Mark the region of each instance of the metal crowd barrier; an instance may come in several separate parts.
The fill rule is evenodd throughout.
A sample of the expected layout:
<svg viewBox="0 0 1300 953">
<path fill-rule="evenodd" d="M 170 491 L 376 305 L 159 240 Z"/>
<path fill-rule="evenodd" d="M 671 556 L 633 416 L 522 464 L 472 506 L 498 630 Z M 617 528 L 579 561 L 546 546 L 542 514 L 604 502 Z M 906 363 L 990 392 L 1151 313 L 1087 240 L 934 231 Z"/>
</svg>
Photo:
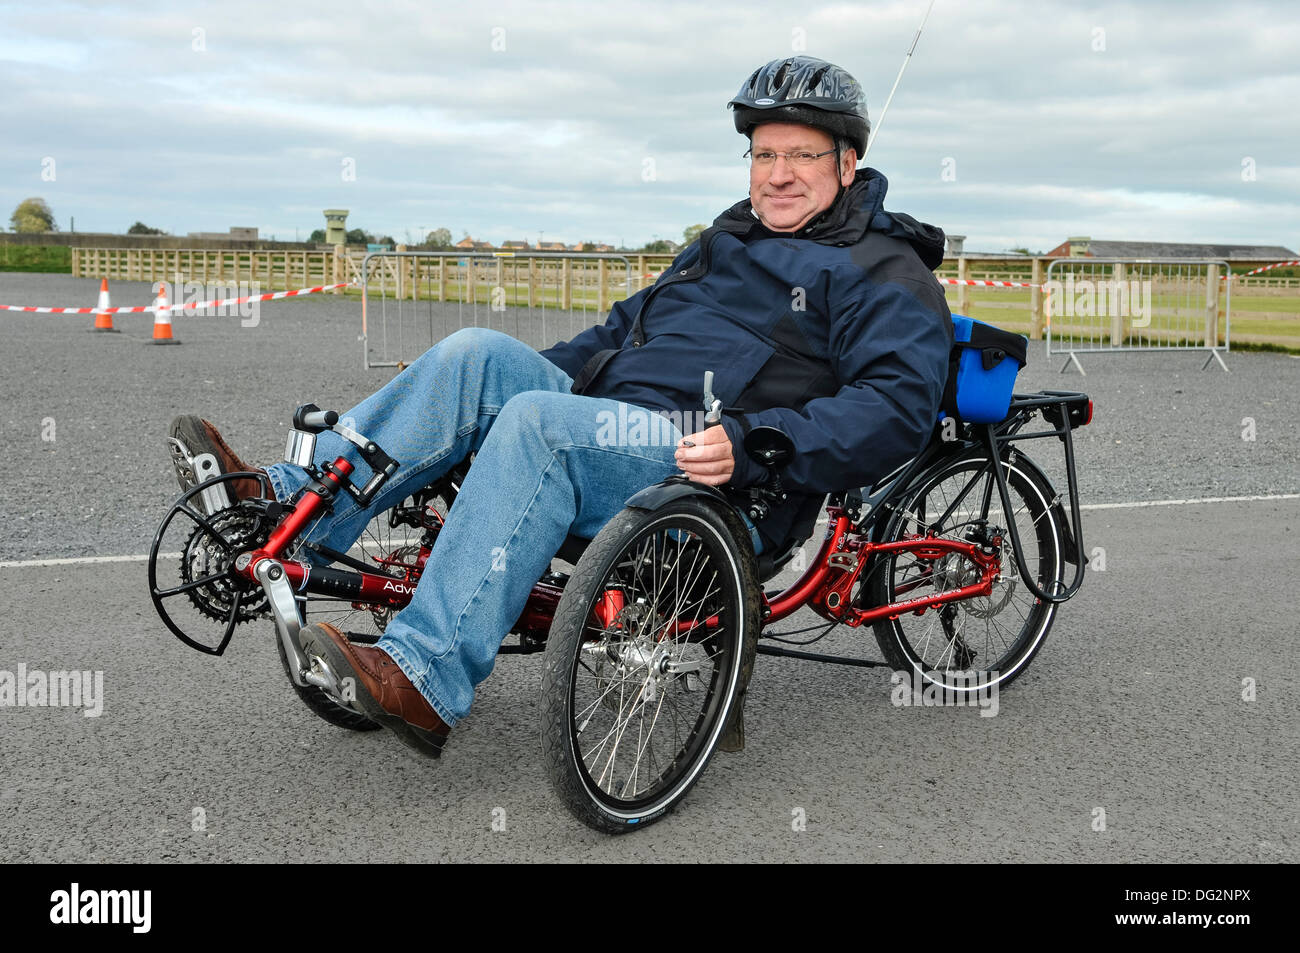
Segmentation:
<svg viewBox="0 0 1300 953">
<path fill-rule="evenodd" d="M 1073 364 L 1084 374 L 1078 355 L 1084 353 L 1157 350 L 1208 350 L 1202 371 L 1214 360 L 1227 372 L 1221 353 L 1229 351 L 1231 281 L 1222 280 L 1229 272 L 1227 261 L 1204 259 L 1130 259 L 1072 258 L 1051 261 L 1044 286 L 1047 323 L 1045 338 L 1048 355 L 1066 355 L 1061 372 Z M 1220 290 L 1225 298 L 1220 310 Z"/>
<path fill-rule="evenodd" d="M 499 330 L 539 349 L 572 337 L 591 326 L 604 323 L 613 303 L 634 293 L 645 282 L 624 255 L 608 254 L 411 251 L 369 253 L 362 262 L 362 342 L 365 368 L 406 366 L 437 341 L 464 327 L 484 327 Z"/>
</svg>

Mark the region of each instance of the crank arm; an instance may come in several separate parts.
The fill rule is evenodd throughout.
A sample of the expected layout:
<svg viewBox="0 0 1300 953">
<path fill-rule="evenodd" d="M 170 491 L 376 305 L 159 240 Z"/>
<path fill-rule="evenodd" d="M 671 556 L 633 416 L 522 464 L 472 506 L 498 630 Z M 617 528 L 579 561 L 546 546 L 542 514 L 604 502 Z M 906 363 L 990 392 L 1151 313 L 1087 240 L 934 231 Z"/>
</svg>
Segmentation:
<svg viewBox="0 0 1300 953">
<path fill-rule="evenodd" d="M 307 679 L 311 666 L 299 646 L 298 635 L 301 627 L 296 600 L 283 567 L 276 560 L 267 558 L 260 561 L 254 569 L 254 575 L 266 592 L 278 634 L 290 664 L 290 675 L 296 684 L 304 687 L 314 683 Z"/>
</svg>

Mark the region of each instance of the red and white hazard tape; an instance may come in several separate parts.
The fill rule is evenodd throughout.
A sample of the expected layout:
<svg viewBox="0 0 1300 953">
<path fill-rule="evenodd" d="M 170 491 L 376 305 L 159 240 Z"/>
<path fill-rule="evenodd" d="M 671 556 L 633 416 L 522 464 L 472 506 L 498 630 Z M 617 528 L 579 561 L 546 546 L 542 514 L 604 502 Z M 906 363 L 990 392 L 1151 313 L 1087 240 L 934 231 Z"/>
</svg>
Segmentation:
<svg viewBox="0 0 1300 953">
<path fill-rule="evenodd" d="M 1222 276 L 1221 280 L 1228 278 L 1226 277 L 1241 278 L 1251 276 L 1277 268 L 1293 266 L 1300 266 L 1300 260 L 1294 260 L 1275 263 L 1261 267 L 1240 275 L 1228 275 Z"/>
<path fill-rule="evenodd" d="M 21 312 L 61 314 L 142 313 L 153 313 L 159 310 L 171 312 L 180 312 L 219 307 L 232 307 L 251 302 L 273 300 L 335 290 L 341 288 L 350 287 L 352 283 L 337 284 L 257 295 L 192 303 L 177 303 L 159 308 L 158 304 L 146 306 L 62 308 L 0 305 L 0 310 Z"/>
<path fill-rule="evenodd" d="M 941 283 L 948 284 L 987 287 L 1034 287 L 1033 283 L 998 281 L 943 278 L 936 279 Z"/>
<path fill-rule="evenodd" d="M 977 287 L 1034 287 L 1034 282 L 1026 281 L 980 281 L 969 278 L 935 278 L 942 285 L 973 285 Z M 1300 265 L 1300 260 L 1295 261 L 1280 261 L 1276 264 L 1270 265 L 1242 274 L 1221 274 L 1218 281 L 1226 281 L 1230 278 L 1247 278 L 1262 272 L 1270 272 L 1275 268 L 1289 268 L 1293 265 Z"/>
</svg>

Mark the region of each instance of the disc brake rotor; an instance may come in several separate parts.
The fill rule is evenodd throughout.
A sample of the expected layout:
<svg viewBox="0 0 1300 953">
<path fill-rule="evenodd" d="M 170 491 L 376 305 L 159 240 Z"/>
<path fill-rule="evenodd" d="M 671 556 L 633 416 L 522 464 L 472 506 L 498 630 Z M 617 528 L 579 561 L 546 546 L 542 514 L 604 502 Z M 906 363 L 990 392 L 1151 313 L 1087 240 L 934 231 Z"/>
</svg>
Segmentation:
<svg viewBox="0 0 1300 953">
<path fill-rule="evenodd" d="M 415 578 L 415 563 L 422 547 L 417 544 L 408 544 L 392 551 L 383 558 L 382 563 L 376 570 L 390 573 L 403 568 L 403 575 L 397 577 L 412 585 Z M 386 631 L 386 626 L 398 610 L 392 606 L 369 605 L 368 610 L 378 631 L 382 633 Z"/>
<path fill-rule="evenodd" d="M 981 569 L 960 553 L 947 553 L 936 564 L 932 576 L 935 589 L 941 593 L 979 583 L 982 573 Z M 994 580 L 992 594 L 986 597 L 966 598 L 955 604 L 964 612 L 978 618 L 991 618 L 1005 609 L 1017 592 L 1017 577 L 1012 573 L 1004 573 L 999 580 Z M 1007 566 L 1009 562 L 1006 543 L 1003 543 L 1002 566 Z"/>
<path fill-rule="evenodd" d="M 966 612 L 978 618 L 991 618 L 1003 611 L 1015 596 L 1019 586 L 1019 579 L 1015 569 L 1016 564 L 1014 555 L 1010 550 L 1009 542 L 1004 535 L 1000 556 L 1002 574 L 994 580 L 991 596 L 964 601 L 961 605 Z M 978 581 L 978 571 L 972 581 Z"/>
<path fill-rule="evenodd" d="M 605 638 L 588 646 L 585 651 L 589 668 L 596 679 L 597 691 L 603 706 L 616 713 L 628 704 L 626 693 L 615 689 L 616 683 L 622 683 L 626 689 L 640 695 L 655 657 L 657 647 L 653 635 L 653 613 L 651 607 L 643 603 L 635 603 L 621 608 L 609 627 Z"/>
</svg>

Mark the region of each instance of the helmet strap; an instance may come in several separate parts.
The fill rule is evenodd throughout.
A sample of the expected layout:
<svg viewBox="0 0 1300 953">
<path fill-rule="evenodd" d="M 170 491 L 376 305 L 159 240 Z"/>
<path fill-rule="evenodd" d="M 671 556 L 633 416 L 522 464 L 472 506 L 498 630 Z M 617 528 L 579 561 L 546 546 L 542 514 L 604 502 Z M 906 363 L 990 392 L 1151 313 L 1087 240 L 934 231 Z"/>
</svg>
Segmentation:
<svg viewBox="0 0 1300 953">
<path fill-rule="evenodd" d="M 841 154 L 842 140 L 839 136 L 834 136 L 835 152 L 835 173 L 837 178 L 838 188 L 836 198 L 831 207 L 836 206 L 845 193 L 846 189 L 842 181 L 842 173 L 840 165 L 842 156 Z"/>
</svg>

